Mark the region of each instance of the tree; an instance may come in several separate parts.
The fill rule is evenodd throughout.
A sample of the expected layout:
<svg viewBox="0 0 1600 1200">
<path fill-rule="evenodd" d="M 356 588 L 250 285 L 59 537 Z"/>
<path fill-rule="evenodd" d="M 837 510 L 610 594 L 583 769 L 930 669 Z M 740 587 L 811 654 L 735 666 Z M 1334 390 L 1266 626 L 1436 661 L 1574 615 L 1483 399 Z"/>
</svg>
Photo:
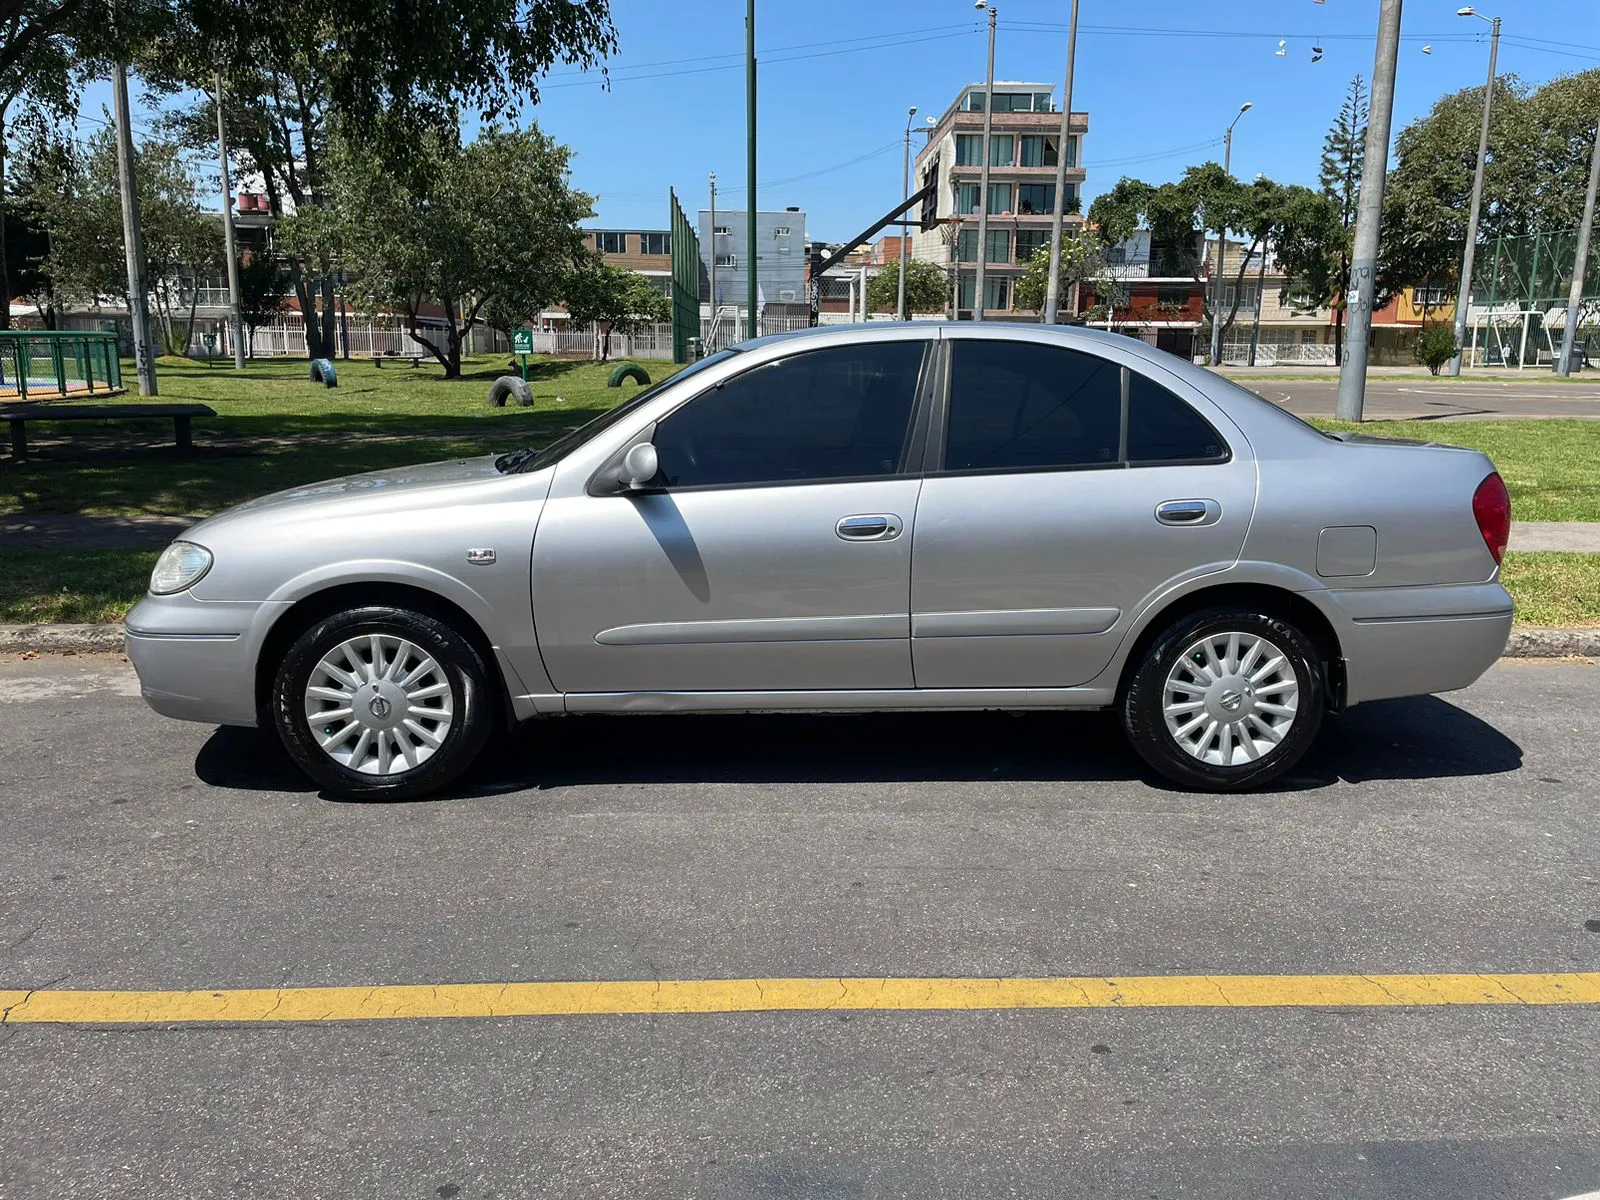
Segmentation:
<svg viewBox="0 0 1600 1200">
<path fill-rule="evenodd" d="M 401 173 L 368 147 L 340 139 L 334 144 L 331 177 L 338 180 L 332 209 L 313 217 L 313 227 L 299 217 L 286 223 L 288 240 L 335 242 L 355 295 L 375 307 L 401 312 L 408 334 L 442 364 L 447 378 L 460 375 L 463 338 L 482 314 L 493 313 L 500 328 L 526 320 L 559 297 L 563 284 L 585 253 L 577 222 L 592 215 L 592 198 L 568 185 L 570 150 L 534 127 L 512 133 L 492 126 L 482 129 L 474 141 L 462 146 L 453 128 L 429 130 L 421 135 L 418 160 Z M 441 349 L 422 336 L 423 315 L 436 307 L 444 320 L 445 344 Z"/>
<path fill-rule="evenodd" d="M 1069 232 L 1062 236 L 1058 278 L 1059 293 L 1064 297 L 1072 285 L 1090 276 L 1104 260 L 1104 256 L 1088 235 L 1074 235 Z M 1028 262 L 1024 274 L 1015 282 L 1014 307 L 1018 309 L 1042 310 L 1045 305 L 1051 257 L 1049 245 L 1037 248 Z"/>
<path fill-rule="evenodd" d="M 111 298 L 128 305 L 126 263 L 122 232 L 116 145 L 110 128 L 95 133 L 81 153 L 68 145 L 51 161 L 41 161 L 31 177 L 29 202 L 44 217 L 52 245 L 44 267 L 54 292 L 92 304 Z M 186 353 L 192 336 L 195 295 L 189 286 L 220 261 L 220 229 L 199 204 L 196 184 L 183 163 L 179 148 L 169 142 L 151 139 L 139 147 L 137 183 L 146 260 L 145 270 L 163 344 L 168 353 Z M 188 320 L 179 317 L 187 304 Z"/>
<path fill-rule="evenodd" d="M 573 322 L 602 326 L 601 361 L 609 359 L 610 341 L 613 332 L 631 333 L 638 325 L 670 320 L 671 312 L 669 299 L 648 277 L 605 263 L 599 256 L 585 262 L 568 276 L 561 292 Z"/>
<path fill-rule="evenodd" d="M 908 256 L 905 261 L 906 275 L 906 304 L 908 313 L 941 313 L 945 310 L 949 292 L 948 282 L 944 271 L 935 264 L 926 260 Z M 898 262 L 869 278 L 867 290 L 868 304 L 873 311 L 896 312 L 898 303 L 899 275 Z"/>
<path fill-rule="evenodd" d="M 1335 330 L 1334 349 L 1336 365 L 1342 363 L 1345 298 L 1348 292 L 1353 235 L 1363 171 L 1369 104 L 1363 77 L 1358 74 L 1352 80 L 1340 110 L 1325 138 L 1319 177 L 1322 193 L 1338 206 L 1340 234 L 1335 261 Z"/>
<path fill-rule="evenodd" d="M 263 253 L 253 253 L 242 257 L 238 268 L 240 300 L 239 315 L 246 332 L 247 347 L 252 347 L 254 334 L 258 328 L 271 322 L 281 312 L 284 299 L 290 289 L 286 271 L 281 262 Z"/>
<path fill-rule="evenodd" d="M 1438 322 L 1424 326 L 1413 348 L 1414 359 L 1420 364 L 1426 366 L 1432 375 L 1439 375 L 1441 368 L 1457 354 L 1458 347 L 1453 328 L 1449 323 Z"/>
</svg>

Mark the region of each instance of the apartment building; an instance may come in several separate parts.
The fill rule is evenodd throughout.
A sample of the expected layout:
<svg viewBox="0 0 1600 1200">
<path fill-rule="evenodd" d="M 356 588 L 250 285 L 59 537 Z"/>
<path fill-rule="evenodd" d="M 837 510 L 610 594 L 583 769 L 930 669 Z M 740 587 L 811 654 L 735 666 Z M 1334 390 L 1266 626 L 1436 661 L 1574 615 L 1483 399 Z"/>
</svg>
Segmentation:
<svg viewBox="0 0 1600 1200">
<path fill-rule="evenodd" d="M 1056 198 L 1055 176 L 1062 155 L 1067 165 L 1064 204 L 1069 229 L 1081 222 L 1082 140 L 1088 129 L 1088 113 L 1073 112 L 1067 146 L 1060 145 L 1061 112 L 1055 107 L 1052 83 L 997 82 L 993 85 L 988 196 L 982 196 L 985 89 L 982 83 L 966 85 L 930 130 L 927 143 L 916 157 L 915 178 L 919 188 L 934 182 L 935 190 L 920 214 L 923 224 L 939 223 L 913 233 L 910 253 L 951 271 L 958 315 L 968 317 L 974 310 L 980 212 L 987 206 L 984 314 L 1001 319 L 1036 315 L 1014 308 L 1015 283 L 1036 250 L 1047 244 Z"/>
</svg>

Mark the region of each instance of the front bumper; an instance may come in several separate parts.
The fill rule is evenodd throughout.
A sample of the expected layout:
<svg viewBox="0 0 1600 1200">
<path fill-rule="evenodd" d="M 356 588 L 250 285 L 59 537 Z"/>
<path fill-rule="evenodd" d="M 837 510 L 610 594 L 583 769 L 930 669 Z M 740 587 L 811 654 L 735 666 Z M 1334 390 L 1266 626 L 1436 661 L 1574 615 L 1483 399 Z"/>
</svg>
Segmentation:
<svg viewBox="0 0 1600 1200">
<path fill-rule="evenodd" d="M 214 724 L 249 726 L 257 725 L 255 674 L 260 645 L 271 623 L 289 604 L 265 602 L 202 601 L 185 592 L 170 596 L 147 596 L 129 614 L 126 621 L 126 651 L 139 677 L 142 696 L 154 711 L 168 717 Z"/>
<path fill-rule="evenodd" d="M 1391 698 L 1447 692 L 1470 686 L 1502 656 L 1514 622 L 1512 597 L 1498 581 L 1481 584 L 1428 587 L 1350 589 L 1327 593 L 1342 618 L 1336 625 L 1347 670 L 1347 704 Z"/>
</svg>

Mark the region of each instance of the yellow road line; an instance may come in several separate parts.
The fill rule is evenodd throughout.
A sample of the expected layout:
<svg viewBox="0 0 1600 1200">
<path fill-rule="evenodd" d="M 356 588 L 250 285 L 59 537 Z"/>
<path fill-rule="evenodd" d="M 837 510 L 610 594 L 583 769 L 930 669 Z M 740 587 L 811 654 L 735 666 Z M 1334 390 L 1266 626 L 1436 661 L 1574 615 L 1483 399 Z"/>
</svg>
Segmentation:
<svg viewBox="0 0 1600 1200">
<path fill-rule="evenodd" d="M 1278 1007 L 1401 1007 L 1600 1004 L 1600 972 L 1549 974 L 1260 975 L 1016 978 L 822 978 L 542 982 L 180 991 L 0 990 L 0 1019 L 5 1023 L 161 1024 L 179 1022 L 298 1022 L 467 1017 L 513 1017 L 618 1014 L 704 1014 L 778 1011 Z"/>
</svg>

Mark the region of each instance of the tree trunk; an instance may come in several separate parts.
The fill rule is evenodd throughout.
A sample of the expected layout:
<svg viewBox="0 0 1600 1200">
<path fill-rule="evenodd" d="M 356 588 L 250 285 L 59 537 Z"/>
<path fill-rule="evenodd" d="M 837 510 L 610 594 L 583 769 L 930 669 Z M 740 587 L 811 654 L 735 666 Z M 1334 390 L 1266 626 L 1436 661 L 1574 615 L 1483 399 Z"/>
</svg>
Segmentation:
<svg viewBox="0 0 1600 1200">
<path fill-rule="evenodd" d="M 301 311 L 308 359 L 326 357 L 317 323 L 313 291 L 298 260 L 291 259 L 291 275 L 297 302 Z"/>
<path fill-rule="evenodd" d="M 191 354 L 195 319 L 197 308 L 199 287 L 198 272 L 196 272 L 195 282 L 191 292 L 191 305 L 185 331 L 183 354 L 186 358 Z"/>
<path fill-rule="evenodd" d="M 604 330 L 601 346 L 601 361 L 605 362 L 609 360 L 609 355 L 611 339 L 611 335 L 615 325 L 611 323 L 607 323 Z"/>
<path fill-rule="evenodd" d="M 322 357 L 333 359 L 336 350 L 335 329 L 336 319 L 332 276 L 328 264 L 324 262 L 321 281 L 322 310 L 320 316 L 319 340 L 323 348 Z"/>
<path fill-rule="evenodd" d="M 4 308 L 0 312 L 0 329 L 11 329 L 10 303 L 12 295 L 8 253 L 5 205 L 5 114 L 0 110 L 0 293 L 4 300 Z"/>
</svg>

